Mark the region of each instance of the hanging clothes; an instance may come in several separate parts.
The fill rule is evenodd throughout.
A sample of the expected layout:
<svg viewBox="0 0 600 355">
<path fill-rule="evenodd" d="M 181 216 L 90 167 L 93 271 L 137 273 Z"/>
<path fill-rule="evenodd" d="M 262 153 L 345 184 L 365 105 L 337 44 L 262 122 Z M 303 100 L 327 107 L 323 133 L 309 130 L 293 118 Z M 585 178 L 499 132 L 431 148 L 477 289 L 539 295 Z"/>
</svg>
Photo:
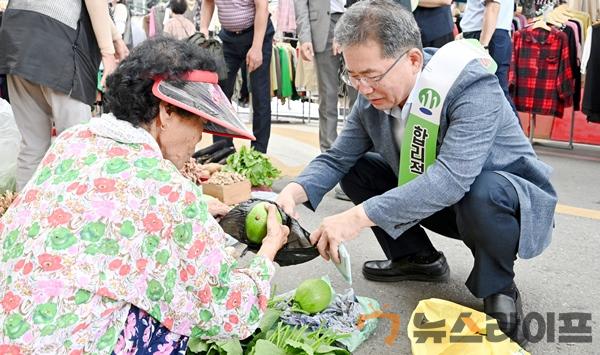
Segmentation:
<svg viewBox="0 0 600 355">
<path fill-rule="evenodd" d="M 587 31 L 587 35 L 586 40 L 583 46 L 582 53 L 581 68 L 581 72 L 582 74 L 586 74 L 587 64 L 589 60 L 591 52 L 591 45 L 592 39 L 593 27 L 589 27 Z"/>
<path fill-rule="evenodd" d="M 569 0 L 567 5 L 571 8 L 584 12 L 588 14 L 595 19 L 600 19 L 600 2 L 597 0 Z"/>
<path fill-rule="evenodd" d="M 278 88 L 277 75 L 277 70 L 276 68 L 278 64 L 277 61 L 278 55 L 276 57 L 276 51 L 278 54 L 278 49 L 274 46 L 273 45 L 272 51 L 272 55 L 270 63 L 270 74 L 271 92 L 271 96 L 276 96 Z"/>
<path fill-rule="evenodd" d="M 292 96 L 291 66 L 289 58 L 289 54 L 287 50 L 282 46 L 278 44 L 279 56 L 280 57 L 281 75 L 280 73 L 281 84 L 278 97 L 281 98 L 288 98 Z"/>
<path fill-rule="evenodd" d="M 149 31 L 149 37 L 160 35 L 163 33 L 163 25 L 165 14 L 166 9 L 164 5 L 160 4 L 151 8 L 150 20 Z"/>
<path fill-rule="evenodd" d="M 577 59 L 579 63 L 581 62 L 582 46 L 582 36 L 578 27 L 575 21 L 570 20 L 566 22 L 566 26 L 570 27 L 573 31 L 574 37 L 575 35 L 576 55 Z"/>
<path fill-rule="evenodd" d="M 278 32 L 289 32 L 296 33 L 296 24 L 295 15 L 294 4 L 293 0 L 279 0 L 278 4 L 277 13 L 277 28 Z"/>
<path fill-rule="evenodd" d="M 530 28 L 515 32 L 513 40 L 513 57 L 509 74 L 509 86 L 513 87 L 513 100 L 518 111 L 563 117 L 564 108 L 571 99 L 574 88 L 574 81 L 569 56 L 568 35 L 553 28 L 549 31 L 542 28 Z"/>
<path fill-rule="evenodd" d="M 579 61 L 577 57 L 577 46 L 575 34 L 571 27 L 566 26 L 561 30 L 567 35 L 568 41 L 568 51 L 569 63 L 573 77 L 574 84 L 572 100 L 567 100 L 566 106 L 573 106 L 574 111 L 578 111 L 582 108 L 580 106 L 581 98 L 581 76 L 579 64 Z"/>
<path fill-rule="evenodd" d="M 296 68 L 295 85 L 296 89 L 299 91 L 314 92 L 318 92 L 318 83 L 315 64 L 314 61 L 307 61 L 298 56 L 298 63 Z"/>
<path fill-rule="evenodd" d="M 600 24 L 597 24 L 592 27 L 589 38 L 586 41 L 586 46 L 589 39 L 590 46 L 589 59 L 587 62 L 586 73 L 586 77 L 583 98 L 582 109 L 583 113 L 587 115 L 588 122 L 600 123 L 600 100 L 597 99 L 600 97 Z"/>
</svg>

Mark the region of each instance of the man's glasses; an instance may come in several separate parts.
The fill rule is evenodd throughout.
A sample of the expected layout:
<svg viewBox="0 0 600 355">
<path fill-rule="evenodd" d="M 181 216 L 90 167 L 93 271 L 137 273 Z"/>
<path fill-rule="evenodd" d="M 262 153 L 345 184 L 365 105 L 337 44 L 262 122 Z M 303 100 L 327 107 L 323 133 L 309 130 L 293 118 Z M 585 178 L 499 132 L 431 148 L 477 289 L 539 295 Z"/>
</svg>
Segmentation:
<svg viewBox="0 0 600 355">
<path fill-rule="evenodd" d="M 359 84 L 364 85 L 370 87 L 375 87 L 391 70 L 400 60 L 403 56 L 407 54 L 410 49 L 408 49 L 400 55 L 388 69 L 383 73 L 379 75 L 373 77 L 359 76 L 351 76 L 345 67 L 341 75 L 341 78 L 344 83 L 355 88 L 358 88 Z"/>
</svg>

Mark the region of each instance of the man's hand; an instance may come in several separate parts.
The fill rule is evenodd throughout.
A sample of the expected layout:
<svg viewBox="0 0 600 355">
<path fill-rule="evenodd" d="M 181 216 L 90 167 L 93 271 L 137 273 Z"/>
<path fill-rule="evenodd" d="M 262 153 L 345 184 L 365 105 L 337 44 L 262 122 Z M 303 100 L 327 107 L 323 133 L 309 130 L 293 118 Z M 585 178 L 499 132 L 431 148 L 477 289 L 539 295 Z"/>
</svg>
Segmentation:
<svg viewBox="0 0 600 355">
<path fill-rule="evenodd" d="M 297 183 L 292 182 L 285 186 L 283 190 L 279 193 L 275 202 L 290 216 L 296 219 L 299 219 L 299 215 L 295 210 L 296 205 L 304 202 L 308 200 L 306 193 L 303 187 Z"/>
<path fill-rule="evenodd" d="M 300 53 L 302 58 L 307 61 L 311 62 L 314 55 L 312 43 L 308 42 L 306 42 L 301 44 L 300 49 Z"/>
<path fill-rule="evenodd" d="M 119 62 L 125 59 L 129 54 L 129 50 L 123 39 L 118 39 L 113 42 L 115 49 L 115 55 L 117 62 Z"/>
<path fill-rule="evenodd" d="M 299 217 L 299 215 L 295 210 L 296 204 L 293 197 L 289 194 L 282 191 L 277 197 L 276 201 L 275 201 L 283 210 L 286 213 L 290 216 L 296 219 L 300 218 Z"/>
<path fill-rule="evenodd" d="M 344 212 L 324 219 L 318 229 L 311 233 L 310 238 L 311 243 L 316 246 L 321 256 L 328 261 L 332 258 L 335 263 L 340 263 L 338 251 L 339 243 L 355 239 L 363 228 L 375 225 L 367 216 L 361 204 L 354 207 Z"/>
<path fill-rule="evenodd" d="M 261 66 L 263 61 L 262 48 L 260 47 L 257 48 L 253 46 L 250 49 L 247 53 L 246 58 L 246 64 L 248 69 L 248 73 L 249 73 L 255 70 Z"/>
</svg>

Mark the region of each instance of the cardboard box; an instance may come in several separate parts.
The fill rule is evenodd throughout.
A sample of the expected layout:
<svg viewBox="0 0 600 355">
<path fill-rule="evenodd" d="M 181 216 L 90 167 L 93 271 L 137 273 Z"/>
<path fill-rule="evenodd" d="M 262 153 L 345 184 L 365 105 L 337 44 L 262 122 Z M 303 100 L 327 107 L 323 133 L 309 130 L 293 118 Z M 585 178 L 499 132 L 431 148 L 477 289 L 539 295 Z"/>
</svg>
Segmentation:
<svg viewBox="0 0 600 355">
<path fill-rule="evenodd" d="M 236 204 L 248 200 L 251 196 L 251 183 L 247 180 L 228 185 L 202 184 L 203 193 L 214 197 L 218 199 L 222 202 L 228 205 Z"/>
</svg>

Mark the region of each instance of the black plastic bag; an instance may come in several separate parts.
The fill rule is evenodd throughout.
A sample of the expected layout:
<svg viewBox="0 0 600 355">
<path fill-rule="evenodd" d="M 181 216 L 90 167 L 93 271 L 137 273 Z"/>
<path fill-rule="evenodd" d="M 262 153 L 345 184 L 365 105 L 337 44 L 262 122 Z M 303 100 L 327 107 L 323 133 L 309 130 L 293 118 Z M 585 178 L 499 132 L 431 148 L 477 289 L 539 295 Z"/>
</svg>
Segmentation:
<svg viewBox="0 0 600 355">
<path fill-rule="evenodd" d="M 287 242 L 281 250 L 276 254 L 275 261 L 281 266 L 286 266 L 300 264 L 311 260 L 319 256 L 318 250 L 310 243 L 309 237 L 310 233 L 301 227 L 298 221 L 287 214 L 278 206 L 276 205 L 282 217 L 282 223 L 289 227 L 290 231 Z M 260 249 L 260 245 L 253 243 L 248 240 L 245 228 L 245 220 L 247 215 L 257 203 L 264 202 L 274 204 L 271 201 L 259 199 L 250 199 L 235 207 L 226 215 L 221 219 L 219 223 L 225 232 L 240 242 L 247 245 L 250 251 L 256 252 Z"/>
</svg>

